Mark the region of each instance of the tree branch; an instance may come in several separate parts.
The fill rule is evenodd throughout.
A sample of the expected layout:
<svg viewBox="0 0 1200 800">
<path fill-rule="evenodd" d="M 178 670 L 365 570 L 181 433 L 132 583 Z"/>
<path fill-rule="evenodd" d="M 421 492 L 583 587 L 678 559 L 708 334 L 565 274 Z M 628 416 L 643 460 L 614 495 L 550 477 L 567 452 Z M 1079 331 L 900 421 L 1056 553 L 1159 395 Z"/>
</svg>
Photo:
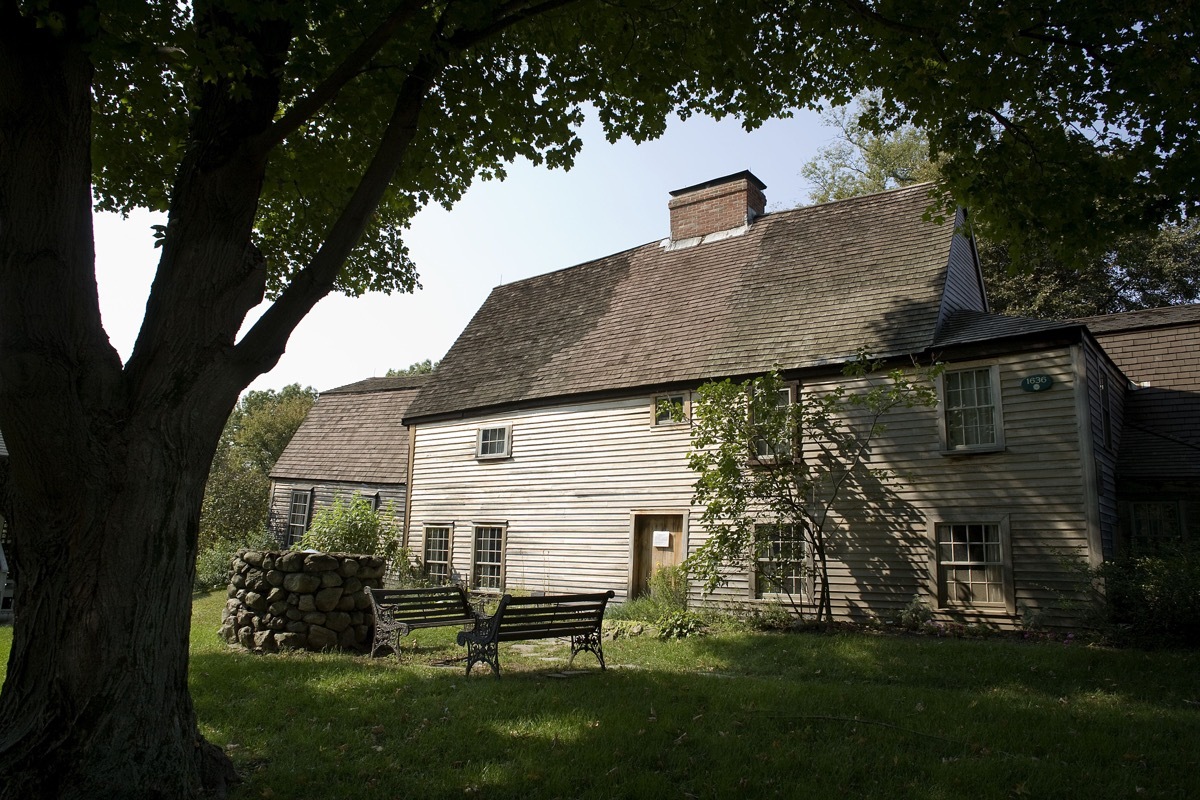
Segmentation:
<svg viewBox="0 0 1200 800">
<path fill-rule="evenodd" d="M 514 2 L 501 7 L 502 13 L 488 25 L 478 29 L 470 29 L 457 32 L 447 39 L 447 44 L 458 50 L 462 50 L 488 39 L 521 22 L 575 2 L 578 0 L 544 0 L 534 3 Z"/>
<path fill-rule="evenodd" d="M 398 8 L 373 31 L 323 80 L 307 95 L 298 99 L 262 136 L 256 145 L 264 151 L 276 146 L 313 116 L 323 107 L 334 99 L 343 87 L 360 74 L 370 61 L 395 35 L 399 27 L 412 19 L 423 6 L 420 0 L 411 0 Z"/>
<path fill-rule="evenodd" d="M 332 226 L 322 245 L 313 258 L 233 349 L 230 359 L 247 382 L 276 363 L 292 331 L 315 305 L 332 290 L 335 278 L 349 255 L 360 239 L 417 132 L 417 120 L 427 94 L 442 69 L 430 56 L 417 63 L 401 88 L 391 118 L 372 159 L 348 203 Z"/>
</svg>

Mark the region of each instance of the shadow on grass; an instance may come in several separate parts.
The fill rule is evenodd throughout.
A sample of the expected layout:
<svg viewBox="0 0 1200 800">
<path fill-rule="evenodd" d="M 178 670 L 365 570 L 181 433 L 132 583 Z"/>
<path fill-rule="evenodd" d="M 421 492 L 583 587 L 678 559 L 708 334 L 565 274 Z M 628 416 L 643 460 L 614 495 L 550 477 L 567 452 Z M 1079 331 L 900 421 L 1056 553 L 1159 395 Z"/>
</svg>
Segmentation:
<svg viewBox="0 0 1200 800">
<path fill-rule="evenodd" d="M 239 798 L 660 797 L 1015 797 L 1186 797 L 1198 791 L 1200 716 L 1191 704 L 1197 658 L 1189 653 L 1170 657 L 1001 643 L 852 636 L 729 635 L 674 643 L 627 639 L 604 645 L 611 669 L 603 673 L 582 655 L 569 676 L 554 671 L 565 667 L 503 649 L 504 678 L 418 663 L 454 651 L 437 642 L 405 650 L 405 662 L 338 655 L 255 656 L 218 650 L 196 654 L 192 667 L 193 694 L 207 737 L 229 749 L 245 779 Z"/>
</svg>

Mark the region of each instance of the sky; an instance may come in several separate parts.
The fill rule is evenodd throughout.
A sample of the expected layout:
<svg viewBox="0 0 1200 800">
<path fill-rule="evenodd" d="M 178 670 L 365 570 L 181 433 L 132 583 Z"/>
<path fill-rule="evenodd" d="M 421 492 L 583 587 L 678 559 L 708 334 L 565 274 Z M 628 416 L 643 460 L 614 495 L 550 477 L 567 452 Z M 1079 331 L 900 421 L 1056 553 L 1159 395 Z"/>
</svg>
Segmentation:
<svg viewBox="0 0 1200 800">
<path fill-rule="evenodd" d="M 410 294 L 368 294 L 356 299 L 334 294 L 321 301 L 293 333 L 286 352 L 275 368 L 252 383 L 249 389 L 277 389 L 294 382 L 323 391 L 428 359 L 440 360 L 495 286 L 571 266 L 667 237 L 669 191 L 748 169 L 766 184 L 767 212 L 806 204 L 810 187 L 799 172 L 835 136 L 815 112 L 797 112 L 795 118 L 771 121 L 755 131 L 745 132 L 736 120 L 715 121 L 699 117 L 672 122 L 662 138 L 639 146 L 627 140 L 607 144 L 597 123 L 591 120 L 582 128 L 583 149 L 571 171 L 552 170 L 522 162 L 510 165 L 505 181 L 476 182 L 450 212 L 436 206 L 421 211 L 404 237 L 419 271 L 421 288 Z M 115 348 L 127 360 L 136 339 L 157 260 L 150 226 L 165 220 L 140 211 L 124 219 L 114 214 L 96 214 L 97 279 L 103 323 Z"/>
</svg>

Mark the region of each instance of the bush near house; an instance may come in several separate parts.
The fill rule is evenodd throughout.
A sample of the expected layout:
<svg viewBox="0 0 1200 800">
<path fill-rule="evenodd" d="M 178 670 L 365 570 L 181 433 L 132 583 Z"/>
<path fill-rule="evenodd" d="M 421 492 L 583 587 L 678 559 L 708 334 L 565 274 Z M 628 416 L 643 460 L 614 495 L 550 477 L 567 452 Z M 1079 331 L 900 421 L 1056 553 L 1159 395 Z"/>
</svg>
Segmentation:
<svg viewBox="0 0 1200 800">
<path fill-rule="evenodd" d="M 400 532 L 394 522 L 395 512 L 391 503 L 386 504 L 377 512 L 372 501 L 356 493 L 349 498 L 337 496 L 331 506 L 319 510 L 314 514 L 308 530 L 294 547 L 301 550 L 308 549 L 326 552 L 360 553 L 383 556 L 391 561 L 398 552 Z"/>
<path fill-rule="evenodd" d="M 1200 646 L 1200 545 L 1169 545 L 1152 554 L 1125 556 L 1104 564 L 1098 571 L 1104 582 L 1103 621 L 1106 633 L 1116 640 L 1144 645 L 1173 644 Z"/>
</svg>

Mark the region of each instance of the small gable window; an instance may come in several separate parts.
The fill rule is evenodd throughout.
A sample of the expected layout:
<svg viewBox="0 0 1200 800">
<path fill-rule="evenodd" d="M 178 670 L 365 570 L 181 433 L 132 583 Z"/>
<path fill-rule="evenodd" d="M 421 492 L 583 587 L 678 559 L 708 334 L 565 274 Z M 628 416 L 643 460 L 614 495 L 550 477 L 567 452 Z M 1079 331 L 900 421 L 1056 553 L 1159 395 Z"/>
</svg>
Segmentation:
<svg viewBox="0 0 1200 800">
<path fill-rule="evenodd" d="M 477 434 L 477 440 L 476 457 L 482 459 L 493 459 L 506 458 L 511 455 L 511 425 L 505 425 L 492 427 L 480 428 Z"/>
<path fill-rule="evenodd" d="M 676 425 L 686 422 L 687 408 L 686 403 L 688 398 L 683 394 L 661 394 L 653 397 L 653 423 L 655 427 L 662 426 Z"/>
</svg>

